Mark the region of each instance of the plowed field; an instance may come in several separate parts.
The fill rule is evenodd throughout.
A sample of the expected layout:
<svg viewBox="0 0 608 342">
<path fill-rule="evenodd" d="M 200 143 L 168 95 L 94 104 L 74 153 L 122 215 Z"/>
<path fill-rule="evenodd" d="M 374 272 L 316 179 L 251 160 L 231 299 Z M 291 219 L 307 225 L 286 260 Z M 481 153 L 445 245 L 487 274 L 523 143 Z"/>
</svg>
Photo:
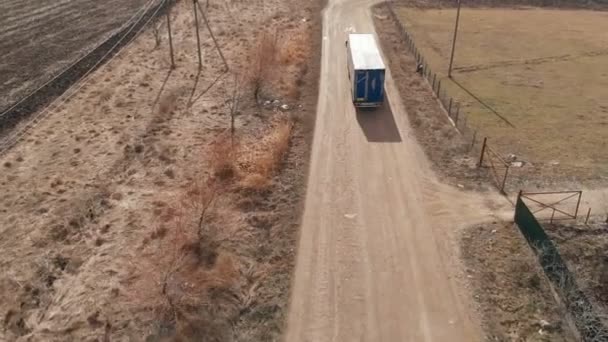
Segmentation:
<svg viewBox="0 0 608 342">
<path fill-rule="evenodd" d="M 36 1 L 0 0 L 0 54 L 0 63 L 0 113 L 17 100 L 50 79 L 80 57 L 85 54 L 126 23 L 144 7 L 148 0 L 109 0 L 105 1 L 87 0 L 44 0 Z"/>
</svg>

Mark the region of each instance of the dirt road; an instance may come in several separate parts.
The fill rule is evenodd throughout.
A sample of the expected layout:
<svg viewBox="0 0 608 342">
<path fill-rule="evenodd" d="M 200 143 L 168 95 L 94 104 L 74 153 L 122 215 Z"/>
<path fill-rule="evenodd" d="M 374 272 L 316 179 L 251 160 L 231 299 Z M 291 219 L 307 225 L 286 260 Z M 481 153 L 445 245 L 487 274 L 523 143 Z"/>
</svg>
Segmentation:
<svg viewBox="0 0 608 342">
<path fill-rule="evenodd" d="M 439 183 L 426 157 L 414 138 L 404 109 L 389 71 L 386 78 L 387 106 L 375 112 L 356 112 L 350 103 L 344 41 L 348 32 L 373 32 L 374 28 L 369 7 L 374 1 L 330 0 L 324 14 L 323 46 L 320 94 L 307 196 L 300 241 L 286 341 L 475 341 L 481 339 L 481 332 L 457 271 L 457 228 L 483 220 L 491 215 L 482 196 L 463 192 Z"/>
</svg>

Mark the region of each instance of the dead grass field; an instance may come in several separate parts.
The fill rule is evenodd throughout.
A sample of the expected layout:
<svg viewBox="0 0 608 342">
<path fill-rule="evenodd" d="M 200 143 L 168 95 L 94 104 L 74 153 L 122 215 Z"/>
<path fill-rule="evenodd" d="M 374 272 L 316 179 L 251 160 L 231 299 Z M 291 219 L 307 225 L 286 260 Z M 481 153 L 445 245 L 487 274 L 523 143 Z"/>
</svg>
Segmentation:
<svg viewBox="0 0 608 342">
<path fill-rule="evenodd" d="M 450 53 L 456 9 L 421 9 L 398 7 L 398 14 L 409 31 L 414 35 L 417 46 L 426 58 L 432 70 L 441 76 L 443 88 L 462 104 L 462 109 L 468 113 L 470 124 L 480 130 L 504 154 L 514 154 L 527 163 L 525 167 L 528 180 L 532 178 L 575 181 L 605 181 L 608 168 L 608 92 L 608 65 L 605 61 L 608 54 L 608 13 L 583 10 L 567 10 L 530 8 L 513 10 L 499 9 L 463 8 L 462 12 L 453 73 L 454 83 L 446 77 Z M 512 128 L 472 97 L 469 91 L 513 124 Z"/>
<path fill-rule="evenodd" d="M 577 341 L 572 324 L 568 323 L 565 308 L 558 304 L 552 292 L 550 284 L 538 262 L 536 256 L 529 247 L 525 239 L 511 222 L 497 222 L 483 226 L 472 227 L 467 231 L 462 241 L 462 252 L 473 293 L 478 303 L 487 341 Z"/>
<path fill-rule="evenodd" d="M 115 58 L 94 72 L 82 89 L 33 128 L 22 141 L 0 157 L 0 295 L 1 341 L 160 341 L 167 340 L 220 341 L 268 341 L 280 338 L 288 301 L 316 103 L 320 33 L 318 1 L 220 1 L 200 2 L 231 70 L 228 74 L 209 33 L 201 22 L 202 70 L 198 71 L 192 2 L 181 0 L 172 7 L 172 26 L 177 68 L 171 72 L 164 20 L 159 20 L 160 46 L 151 26 Z M 246 72 L 260 59 L 257 43 L 269 32 L 278 32 L 268 68 L 274 71 L 253 82 Z M 234 140 L 229 136 L 236 76 L 239 81 Z M 309 46 L 303 48 L 292 42 L 309 42 Z"/>
<path fill-rule="evenodd" d="M 565 222 L 552 224 L 544 223 L 545 229 L 555 244 L 570 270 L 574 275 L 580 288 L 592 302 L 604 323 L 608 324 L 608 239 L 608 225 L 602 216 L 591 219 L 588 225 L 577 222 Z"/>
</svg>

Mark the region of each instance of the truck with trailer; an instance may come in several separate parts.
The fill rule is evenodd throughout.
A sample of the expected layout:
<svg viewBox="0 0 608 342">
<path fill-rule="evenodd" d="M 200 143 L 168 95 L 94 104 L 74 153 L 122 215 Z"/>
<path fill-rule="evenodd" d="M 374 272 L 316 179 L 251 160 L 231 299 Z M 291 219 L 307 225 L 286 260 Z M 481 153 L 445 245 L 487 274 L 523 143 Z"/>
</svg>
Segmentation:
<svg viewBox="0 0 608 342">
<path fill-rule="evenodd" d="M 377 44 L 373 34 L 349 34 L 346 42 L 348 75 L 350 81 L 352 100 L 355 107 L 380 107 L 384 101 L 384 90 L 385 66 Z"/>
</svg>

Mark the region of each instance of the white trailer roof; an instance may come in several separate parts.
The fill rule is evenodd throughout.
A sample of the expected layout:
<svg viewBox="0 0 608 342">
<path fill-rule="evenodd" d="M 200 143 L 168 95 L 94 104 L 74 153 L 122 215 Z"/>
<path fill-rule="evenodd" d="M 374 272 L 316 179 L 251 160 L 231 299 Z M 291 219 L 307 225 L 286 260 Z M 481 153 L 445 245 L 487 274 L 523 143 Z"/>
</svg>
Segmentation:
<svg viewBox="0 0 608 342">
<path fill-rule="evenodd" d="M 373 34 L 349 34 L 349 48 L 351 49 L 351 53 L 355 70 L 365 70 L 386 69 L 380 53 Z"/>
</svg>

